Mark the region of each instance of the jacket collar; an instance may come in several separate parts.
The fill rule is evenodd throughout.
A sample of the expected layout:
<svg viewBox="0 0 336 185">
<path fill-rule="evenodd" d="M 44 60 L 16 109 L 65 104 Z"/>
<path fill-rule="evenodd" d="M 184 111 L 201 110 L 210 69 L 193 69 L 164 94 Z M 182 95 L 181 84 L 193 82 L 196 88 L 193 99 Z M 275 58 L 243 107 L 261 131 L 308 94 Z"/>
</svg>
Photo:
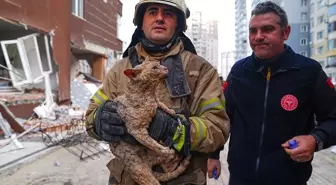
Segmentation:
<svg viewBox="0 0 336 185">
<path fill-rule="evenodd" d="M 134 47 L 139 43 L 139 41 L 143 36 L 143 31 L 140 29 L 142 28 L 137 27 L 134 32 L 132 36 L 131 42 L 130 44 L 124 52 L 122 57 L 124 58 L 128 56 L 129 56 L 130 52 L 129 50 Z M 182 32 L 180 32 L 178 36 L 177 40 L 181 40 L 184 46 L 184 50 L 188 51 L 197 55 L 196 49 L 195 48 L 193 44 L 189 38 Z"/>
<path fill-rule="evenodd" d="M 254 51 L 250 57 L 248 57 L 246 62 L 243 67 L 249 70 L 257 72 L 261 72 L 262 71 L 268 67 L 272 67 L 271 68 L 272 71 L 285 70 L 285 71 L 293 68 L 300 68 L 298 61 L 297 61 L 293 58 L 296 54 L 289 45 L 284 45 L 285 49 L 283 53 L 271 59 L 267 60 L 261 60 L 256 58 Z"/>
<path fill-rule="evenodd" d="M 182 41 L 179 40 L 174 46 L 172 46 L 170 50 L 165 53 L 150 54 L 146 52 L 146 51 L 143 47 L 141 43 L 138 43 L 135 47 L 137 53 L 140 60 L 140 62 L 146 58 L 147 57 L 149 57 L 150 60 L 157 60 L 161 61 L 170 56 L 178 55 L 179 54 L 184 50 L 184 46 Z"/>
</svg>

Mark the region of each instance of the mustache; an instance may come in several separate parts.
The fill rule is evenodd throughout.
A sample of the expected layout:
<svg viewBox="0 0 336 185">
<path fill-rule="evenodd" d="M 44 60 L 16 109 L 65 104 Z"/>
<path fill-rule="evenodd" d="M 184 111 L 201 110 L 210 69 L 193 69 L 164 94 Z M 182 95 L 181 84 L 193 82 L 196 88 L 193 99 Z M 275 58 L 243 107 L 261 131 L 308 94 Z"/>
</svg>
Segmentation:
<svg viewBox="0 0 336 185">
<path fill-rule="evenodd" d="M 256 42 L 252 44 L 255 46 L 262 45 L 269 45 L 269 43 L 265 42 Z"/>
</svg>

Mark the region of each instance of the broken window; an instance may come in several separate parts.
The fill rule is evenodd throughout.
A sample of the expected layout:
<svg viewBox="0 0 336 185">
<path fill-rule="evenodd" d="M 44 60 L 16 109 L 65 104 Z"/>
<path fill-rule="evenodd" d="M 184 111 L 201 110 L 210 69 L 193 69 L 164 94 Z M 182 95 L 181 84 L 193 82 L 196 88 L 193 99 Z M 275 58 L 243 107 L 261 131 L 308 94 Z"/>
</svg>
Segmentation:
<svg viewBox="0 0 336 185">
<path fill-rule="evenodd" d="M 30 84 L 37 83 L 41 82 L 46 74 L 50 74 L 52 71 L 50 55 L 49 50 L 48 37 L 45 35 L 36 34 L 32 34 L 27 36 L 18 38 L 19 39 L 13 40 L 1 41 L 1 46 L 3 54 L 5 60 L 5 64 L 0 66 L 0 68 L 7 70 L 9 74 L 10 79 L 8 79 L 14 87 L 19 87 L 26 84 Z M 8 78 L 3 75 L 1 75 L 2 79 Z M 43 58 L 43 60 L 40 59 Z"/>
<path fill-rule="evenodd" d="M 91 67 L 87 61 L 88 60 L 79 60 L 79 71 L 86 74 L 92 75 L 92 71 Z"/>
<path fill-rule="evenodd" d="M 3 41 L 1 42 L 2 50 L 4 54 L 6 65 L 4 68 L 6 67 L 9 72 L 11 79 L 10 77 L 13 86 L 19 86 L 30 82 L 29 81 L 28 75 L 29 77 L 28 71 L 24 66 L 23 62 L 24 58 L 22 48 L 19 44 L 17 40 L 13 40 L 11 41 Z"/>
</svg>

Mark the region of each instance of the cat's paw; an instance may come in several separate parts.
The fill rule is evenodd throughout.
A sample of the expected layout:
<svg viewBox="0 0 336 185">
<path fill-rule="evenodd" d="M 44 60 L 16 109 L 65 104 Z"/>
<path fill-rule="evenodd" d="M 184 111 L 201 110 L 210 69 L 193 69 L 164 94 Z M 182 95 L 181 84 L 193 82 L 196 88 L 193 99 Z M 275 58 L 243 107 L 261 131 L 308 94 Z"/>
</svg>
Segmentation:
<svg viewBox="0 0 336 185">
<path fill-rule="evenodd" d="M 161 150 L 161 152 L 164 156 L 169 158 L 170 159 L 174 159 L 175 155 L 175 150 L 174 149 L 166 148 L 168 149 Z"/>
<path fill-rule="evenodd" d="M 171 109 L 169 109 L 168 108 L 167 113 L 173 116 L 177 114 L 176 113 L 175 110 Z"/>
</svg>

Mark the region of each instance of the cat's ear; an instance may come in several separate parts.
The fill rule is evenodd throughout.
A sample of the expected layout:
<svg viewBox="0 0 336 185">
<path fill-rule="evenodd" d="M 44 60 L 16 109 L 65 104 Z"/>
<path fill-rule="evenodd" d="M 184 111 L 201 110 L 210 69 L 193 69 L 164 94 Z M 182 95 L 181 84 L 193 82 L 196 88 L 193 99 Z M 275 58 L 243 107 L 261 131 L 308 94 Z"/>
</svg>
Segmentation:
<svg viewBox="0 0 336 185">
<path fill-rule="evenodd" d="M 139 69 L 126 69 L 124 72 L 125 75 L 130 78 L 134 78 L 140 71 Z"/>
</svg>

